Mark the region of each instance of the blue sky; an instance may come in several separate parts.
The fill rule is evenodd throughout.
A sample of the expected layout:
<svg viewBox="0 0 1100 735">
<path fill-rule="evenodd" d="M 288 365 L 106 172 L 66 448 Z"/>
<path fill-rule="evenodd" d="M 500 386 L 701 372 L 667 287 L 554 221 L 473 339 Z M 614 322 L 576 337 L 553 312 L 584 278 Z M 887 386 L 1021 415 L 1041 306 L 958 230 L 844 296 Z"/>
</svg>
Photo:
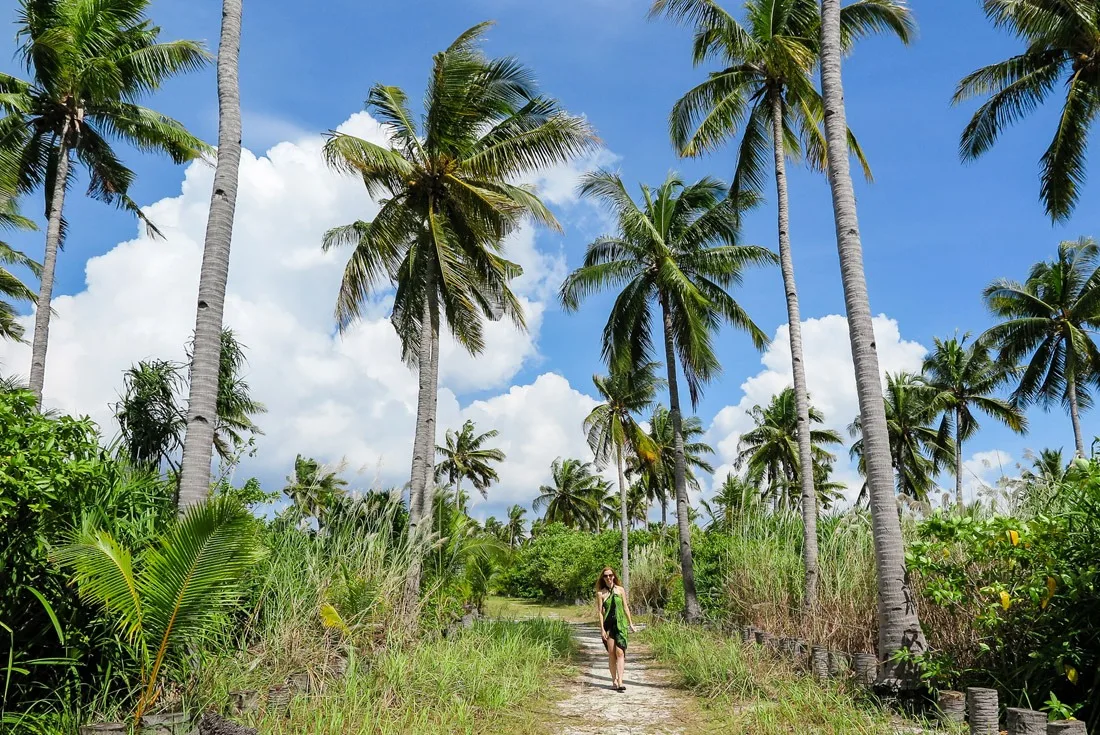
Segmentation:
<svg viewBox="0 0 1100 735">
<path fill-rule="evenodd" d="M 912 5 L 921 31 L 910 48 L 888 38 L 863 43 L 844 67 L 848 117 L 874 168 L 875 184 L 856 183 L 872 309 L 897 321 L 902 339 L 929 346 L 933 336 L 949 336 L 956 330 L 979 332 L 990 324 L 979 294 L 996 277 L 1022 278 L 1031 264 L 1052 255 L 1059 240 L 1097 233 L 1096 185 L 1086 186 L 1077 212 L 1068 223 L 1052 226 L 1038 201 L 1038 160 L 1049 141 L 1058 107 L 1049 105 L 1006 133 L 998 147 L 975 164 L 963 165 L 957 155 L 958 137 L 974 105 L 951 107 L 950 98 L 958 79 L 979 66 L 1012 55 L 1018 42 L 988 25 L 976 0 L 923 0 Z M 261 153 L 273 144 L 332 129 L 360 109 L 370 84 L 379 81 L 404 87 L 413 99 L 420 98 L 432 53 L 479 20 L 496 19 L 485 49 L 492 55 L 517 55 L 536 72 L 543 88 L 592 122 L 626 181 L 657 183 L 673 168 L 690 178 L 710 174 L 728 179 L 732 168 L 731 150 L 695 161 L 677 160 L 667 137 L 667 114 L 674 100 L 705 73 L 690 64 L 688 30 L 646 19 L 647 3 L 634 0 L 561 0 L 547 4 L 512 0 L 299 3 L 286 0 L 246 1 L 241 71 L 246 146 Z M 824 179 L 796 168 L 791 171 L 792 237 L 804 320 L 844 313 L 828 189 Z M 577 391 L 589 392 L 591 374 L 599 369 L 598 337 L 609 300 L 595 298 L 576 317 L 548 307 L 537 336 L 538 358 L 526 360 L 509 383 L 524 386 L 548 371 L 562 375 Z M 86 261 L 134 237 L 135 226 L 125 215 L 73 195 L 67 210 L 74 234 L 58 266 L 58 294 L 76 294 L 84 290 Z M 216 99 L 213 69 L 171 82 L 149 105 L 177 117 L 208 141 L 216 139 Z M 760 356 L 744 336 L 726 330 L 719 344 L 726 375 L 710 387 L 698 411 L 707 425 L 719 410 L 742 400 L 742 382 L 762 370 Z M 990 423 L 966 452 L 1001 450 L 1018 460 L 1024 447 L 1073 446 L 1068 417 L 1031 410 L 1032 433 L 1023 440 Z M 217 45 L 219 3 L 155 0 L 151 13 L 168 38 L 195 37 Z M 581 204 L 566 204 L 560 209 L 566 235 L 539 234 L 538 249 L 575 266 L 601 220 Z M 778 270 L 753 272 L 737 295 L 758 323 L 771 334 L 786 318 Z M 182 171 L 163 160 L 132 154 L 126 158 L 139 174 L 134 197 L 143 204 L 179 195 Z M 744 240 L 775 248 L 775 211 L 770 202 L 748 216 Z M 500 394 L 500 384 L 458 392 L 461 405 Z M 40 254 L 40 235 L 12 238 L 32 254 Z M 9 53 L 0 49 L 0 69 L 22 73 Z M 15 2 L 3 0 L 0 17 L 14 17 Z M 28 213 L 42 210 L 38 198 L 26 206 Z M 1086 414 L 1085 431 L 1096 426 Z"/>
</svg>

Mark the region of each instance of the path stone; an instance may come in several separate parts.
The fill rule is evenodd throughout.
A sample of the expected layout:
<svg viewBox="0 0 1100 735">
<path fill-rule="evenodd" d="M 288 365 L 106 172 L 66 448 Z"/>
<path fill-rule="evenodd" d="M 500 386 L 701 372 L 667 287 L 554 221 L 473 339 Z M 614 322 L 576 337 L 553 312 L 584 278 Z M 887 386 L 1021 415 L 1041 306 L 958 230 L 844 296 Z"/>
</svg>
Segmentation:
<svg viewBox="0 0 1100 735">
<path fill-rule="evenodd" d="M 638 643 L 636 636 L 630 643 L 627 653 L 624 680 L 625 692 L 612 691 L 606 651 L 596 624 L 573 624 L 573 635 L 579 646 L 578 662 L 579 674 L 569 685 L 566 698 L 556 705 L 561 718 L 550 730 L 556 735 L 679 735 L 692 731 L 685 715 L 691 696 L 673 684 L 669 672 L 659 667 L 647 649 Z"/>
</svg>

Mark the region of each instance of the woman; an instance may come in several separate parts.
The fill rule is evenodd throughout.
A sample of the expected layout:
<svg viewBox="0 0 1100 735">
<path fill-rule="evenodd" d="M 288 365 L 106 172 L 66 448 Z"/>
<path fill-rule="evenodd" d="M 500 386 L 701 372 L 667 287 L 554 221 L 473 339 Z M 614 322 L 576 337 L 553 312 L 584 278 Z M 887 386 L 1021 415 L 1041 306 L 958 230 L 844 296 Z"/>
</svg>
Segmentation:
<svg viewBox="0 0 1100 735">
<path fill-rule="evenodd" d="M 627 631 L 636 632 L 626 599 L 626 593 L 613 569 L 606 567 L 602 570 L 596 585 L 597 604 L 602 638 L 608 652 L 610 670 L 612 681 L 612 688 L 619 692 L 624 692 L 623 679 L 627 641 Z"/>
</svg>

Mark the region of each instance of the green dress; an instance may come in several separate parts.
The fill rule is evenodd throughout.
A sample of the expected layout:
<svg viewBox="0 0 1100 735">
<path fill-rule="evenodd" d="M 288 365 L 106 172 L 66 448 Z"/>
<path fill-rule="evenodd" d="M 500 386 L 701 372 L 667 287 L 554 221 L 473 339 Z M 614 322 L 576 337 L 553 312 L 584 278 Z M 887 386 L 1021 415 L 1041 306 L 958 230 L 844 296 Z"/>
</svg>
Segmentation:
<svg viewBox="0 0 1100 735">
<path fill-rule="evenodd" d="M 628 625 L 621 595 L 614 591 L 604 600 L 603 609 L 604 629 L 611 638 L 615 640 L 617 646 L 624 651 L 627 649 L 627 639 Z"/>
</svg>

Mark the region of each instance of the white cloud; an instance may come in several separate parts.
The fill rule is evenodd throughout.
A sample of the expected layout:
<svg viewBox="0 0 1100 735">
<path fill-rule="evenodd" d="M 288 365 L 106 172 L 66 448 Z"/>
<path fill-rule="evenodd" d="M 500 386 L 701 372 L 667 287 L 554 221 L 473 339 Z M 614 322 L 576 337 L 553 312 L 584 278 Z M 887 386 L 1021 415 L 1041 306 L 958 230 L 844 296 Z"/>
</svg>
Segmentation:
<svg viewBox="0 0 1100 735">
<path fill-rule="evenodd" d="M 389 299 L 384 295 L 371 305 L 364 320 L 338 337 L 331 312 L 346 253 L 321 253 L 321 233 L 333 226 L 371 217 L 377 209 L 355 179 L 330 173 L 321 159 L 322 136 L 308 135 L 275 145 L 261 158 L 245 150 L 242 162 L 225 320 L 248 348 L 250 384 L 256 397 L 268 406 L 257 456 L 239 470 L 276 482 L 286 475 L 298 451 L 333 464 L 345 459 L 350 471 L 363 470 L 367 477 L 352 484 L 400 484 L 407 475 L 416 404 L 416 376 L 400 361 L 398 341 L 388 320 Z M 124 369 L 148 357 L 180 359 L 194 323 L 194 304 L 213 170 L 202 163 L 187 167 L 179 195 L 150 204 L 145 210 L 166 236 L 155 242 L 143 234 L 87 261 L 85 290 L 55 298 L 45 390 L 46 404 L 69 413 L 91 415 L 109 435 L 116 431 L 109 404 L 117 400 Z M 532 498 L 555 455 L 579 455 L 585 448 L 579 425 L 593 400 L 571 388 L 561 376 L 549 374 L 462 409 L 456 395 L 509 387 L 520 369 L 539 360 L 538 338 L 544 312 L 566 269 L 561 252 L 544 252 L 533 228 L 525 227 L 511 237 L 505 254 L 524 267 L 524 275 L 513 284 L 525 308 L 529 331 L 521 334 L 507 320 L 487 325 L 485 353 L 472 359 L 448 338 L 444 338 L 439 403 L 439 433 L 471 416 L 482 429 L 499 428 L 510 458 L 502 472 L 499 501 L 515 502 Z M 580 173 L 607 158 L 603 153 L 554 170 L 539 181 L 552 203 L 568 204 Z M 365 113 L 355 114 L 339 129 L 381 142 L 382 127 Z M 30 360 L 27 346 L 0 343 L 0 362 L 10 372 L 21 372 Z"/>
<path fill-rule="evenodd" d="M 858 404 L 847 322 L 843 315 L 828 315 L 820 318 L 805 320 L 802 324 L 803 349 L 808 388 L 813 406 L 822 412 L 825 426 L 840 432 L 847 442 L 846 427 L 858 413 Z M 715 417 L 708 431 L 708 437 L 718 456 L 715 478 L 719 483 L 733 467 L 740 435 L 754 426 L 748 412 L 755 405 L 766 405 L 774 395 L 793 384 L 788 326 L 784 324 L 777 329 L 771 344 L 762 356 L 763 370 L 742 383 L 743 398 L 735 405 L 725 406 Z M 884 372 L 919 371 L 926 348 L 918 343 L 902 339 L 897 321 L 881 315 L 873 319 L 880 369 Z M 847 448 L 839 448 L 836 480 L 848 483 L 850 499 L 854 498 L 860 485 L 858 474 L 848 465 Z"/>
</svg>

